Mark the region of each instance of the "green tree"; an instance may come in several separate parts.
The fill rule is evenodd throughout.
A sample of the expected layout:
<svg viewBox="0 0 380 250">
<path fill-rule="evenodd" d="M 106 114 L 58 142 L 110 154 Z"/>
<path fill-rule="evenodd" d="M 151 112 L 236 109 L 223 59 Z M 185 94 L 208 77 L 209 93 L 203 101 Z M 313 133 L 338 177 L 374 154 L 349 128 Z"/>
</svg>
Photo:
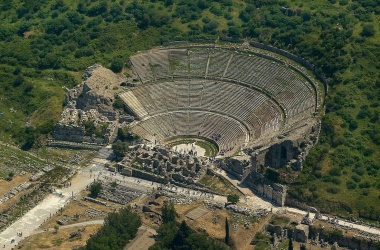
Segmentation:
<svg viewBox="0 0 380 250">
<path fill-rule="evenodd" d="M 30 127 L 26 127 L 25 130 L 25 134 L 24 141 L 25 139 L 24 143 L 21 148 L 23 150 L 28 150 L 32 148 L 35 142 L 36 138 L 36 132 L 34 128 Z"/>
<path fill-rule="evenodd" d="M 124 64 L 124 60 L 122 58 L 118 57 L 117 57 L 112 60 L 110 69 L 114 72 L 117 73 L 121 72 L 121 71 L 123 68 Z"/>
<path fill-rule="evenodd" d="M 179 229 L 171 244 L 172 244 L 173 248 L 175 248 L 175 246 L 184 246 L 188 244 L 186 244 L 186 240 L 192 233 L 192 232 L 190 228 L 184 220 L 183 220 L 180 225 Z"/>
<path fill-rule="evenodd" d="M 102 186 L 100 182 L 95 182 L 91 184 L 90 187 L 90 196 L 94 198 L 98 196 L 102 189 Z"/>
<path fill-rule="evenodd" d="M 162 211 L 162 215 L 163 223 L 174 222 L 175 222 L 177 215 L 177 213 L 174 207 L 174 205 L 170 203 L 166 200 L 165 200 L 163 204 Z"/>
<path fill-rule="evenodd" d="M 239 202 L 240 197 L 236 194 L 229 194 L 227 197 L 227 201 L 235 204 Z"/>
<path fill-rule="evenodd" d="M 118 137 L 121 141 L 125 142 L 123 141 L 132 141 L 136 138 L 135 137 L 132 133 L 129 132 L 129 128 L 127 127 L 123 127 L 125 128 L 119 128 L 118 131 Z"/>
<path fill-rule="evenodd" d="M 128 150 L 128 144 L 125 142 L 123 142 L 119 140 L 116 143 L 112 144 L 113 153 L 118 157 L 125 157 Z"/>
<path fill-rule="evenodd" d="M 230 238 L 229 233 L 229 225 L 227 217 L 226 216 L 225 225 L 225 242 L 228 246 Z"/>
<path fill-rule="evenodd" d="M 362 30 L 361 35 L 365 37 L 370 37 L 375 35 L 375 28 L 373 24 L 371 23 L 372 24 L 367 24 L 363 25 L 363 26 Z"/>
<path fill-rule="evenodd" d="M 300 250 L 307 250 L 306 245 L 305 244 L 301 244 L 300 246 Z"/>
<path fill-rule="evenodd" d="M 9 171 L 8 176 L 6 179 L 7 181 L 11 181 L 12 180 L 14 176 L 14 172 L 10 172 Z"/>
<path fill-rule="evenodd" d="M 138 230 L 141 225 L 141 219 L 138 214 L 134 213 L 129 205 L 128 207 L 120 209 L 119 211 L 114 213 L 110 213 L 106 219 L 105 219 L 103 227 L 99 230 L 97 234 L 91 237 L 88 241 L 85 249 L 90 250 L 118 250 L 123 248 L 130 240 L 134 238 Z"/>
<path fill-rule="evenodd" d="M 158 235 L 157 244 L 150 248 L 151 249 L 158 249 L 169 248 L 170 245 L 176 235 L 178 229 L 176 223 L 177 222 L 170 222 L 166 223 L 163 223 L 160 227 L 157 232 L 159 236 Z"/>
</svg>

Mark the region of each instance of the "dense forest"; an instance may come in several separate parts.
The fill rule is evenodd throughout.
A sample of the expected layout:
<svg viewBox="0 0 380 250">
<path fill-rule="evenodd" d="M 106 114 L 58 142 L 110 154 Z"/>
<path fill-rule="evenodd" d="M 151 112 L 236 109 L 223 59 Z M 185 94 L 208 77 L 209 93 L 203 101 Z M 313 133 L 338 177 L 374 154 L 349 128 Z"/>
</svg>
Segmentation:
<svg viewBox="0 0 380 250">
<path fill-rule="evenodd" d="M 0 127 L 0 140 L 14 143 L 26 150 L 43 145 L 60 116 L 64 95 L 63 86 L 70 87 L 78 84 L 85 68 L 95 63 L 99 63 L 117 72 L 125 68 L 128 57 L 136 52 L 176 40 L 189 41 L 213 41 L 222 36 L 260 41 L 289 51 L 314 63 L 326 77 L 329 85 L 329 92 L 326 101 L 326 113 L 322 118 L 322 134 L 318 145 L 312 150 L 305 163 L 305 169 L 290 187 L 289 193 L 291 197 L 327 211 L 373 219 L 380 219 L 380 116 L 380 34 L 379 29 L 380 0 L 319 0 L 313 1 L 291 0 L 161 0 L 32 0 L 9 0 L 0 2 Z"/>
</svg>

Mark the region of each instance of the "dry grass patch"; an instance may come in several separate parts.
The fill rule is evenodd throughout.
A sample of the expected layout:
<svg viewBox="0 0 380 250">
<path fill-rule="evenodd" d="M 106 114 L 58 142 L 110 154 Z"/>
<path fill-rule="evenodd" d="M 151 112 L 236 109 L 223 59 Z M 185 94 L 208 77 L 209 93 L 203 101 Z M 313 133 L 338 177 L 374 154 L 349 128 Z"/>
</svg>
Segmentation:
<svg viewBox="0 0 380 250">
<path fill-rule="evenodd" d="M 28 178 L 32 175 L 29 173 L 22 176 L 16 176 L 10 181 L 9 182 L 3 179 L 0 179 L 0 196 L 4 195 L 6 193 L 11 189 L 15 187 L 24 182 L 26 182 L 30 179 Z"/>
<path fill-rule="evenodd" d="M 81 234 L 81 235 L 76 237 L 70 238 L 70 233 L 84 227 L 79 226 L 70 228 L 62 229 L 58 229 L 58 232 L 56 233 L 52 231 L 36 234 L 29 237 L 24 241 L 22 249 L 28 250 L 43 249 L 65 250 L 70 249 L 75 246 L 84 246 L 91 235 L 95 234 L 99 230 L 102 225 L 87 225 L 89 226 L 84 226 L 85 230 Z"/>
<path fill-rule="evenodd" d="M 106 213 L 109 213 L 114 211 L 113 207 L 104 206 L 99 204 L 94 203 L 81 200 L 76 200 L 78 201 L 73 201 L 68 204 L 63 210 L 62 212 L 53 217 L 45 223 L 42 227 L 43 228 L 51 228 L 57 225 L 57 221 L 63 218 L 68 216 L 74 218 L 75 216 L 75 219 L 69 221 L 64 225 L 82 222 L 97 219 L 102 219 L 106 217 L 106 215 L 103 216 L 93 217 L 92 218 L 86 215 L 86 210 L 90 208 L 91 208 L 102 211 Z"/>
</svg>

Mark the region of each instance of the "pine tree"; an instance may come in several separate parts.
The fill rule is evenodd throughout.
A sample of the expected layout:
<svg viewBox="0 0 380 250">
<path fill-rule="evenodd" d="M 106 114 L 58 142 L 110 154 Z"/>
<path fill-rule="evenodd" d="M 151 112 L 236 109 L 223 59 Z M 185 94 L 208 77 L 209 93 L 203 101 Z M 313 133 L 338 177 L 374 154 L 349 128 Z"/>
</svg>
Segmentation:
<svg viewBox="0 0 380 250">
<path fill-rule="evenodd" d="M 169 201 L 164 201 L 162 209 L 162 215 L 163 223 L 174 222 L 177 216 L 177 214 L 175 210 L 174 205 L 168 202 Z"/>
<path fill-rule="evenodd" d="M 225 238 L 225 242 L 228 246 L 229 242 L 229 237 L 230 239 L 229 234 L 229 225 L 227 217 L 226 216 L 225 225 L 225 229 L 226 233 Z"/>
<path fill-rule="evenodd" d="M 291 238 L 289 238 L 289 241 L 288 250 L 293 250 L 293 243 Z"/>
</svg>

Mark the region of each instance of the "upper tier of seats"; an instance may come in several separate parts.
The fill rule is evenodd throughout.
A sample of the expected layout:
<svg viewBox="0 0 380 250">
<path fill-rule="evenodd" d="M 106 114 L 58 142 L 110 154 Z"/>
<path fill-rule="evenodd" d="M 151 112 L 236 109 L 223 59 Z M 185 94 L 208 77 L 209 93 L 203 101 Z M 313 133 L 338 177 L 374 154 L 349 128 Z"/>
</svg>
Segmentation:
<svg viewBox="0 0 380 250">
<path fill-rule="evenodd" d="M 192 47 L 184 49 L 169 49 L 153 50 L 131 57 L 131 61 L 135 72 L 140 78 L 142 83 L 154 82 L 159 80 L 168 79 L 175 77 L 202 77 L 214 79 L 219 79 L 222 81 L 232 81 L 250 85 L 269 95 L 284 107 L 288 125 L 296 122 L 299 118 L 297 114 L 301 112 L 303 116 L 306 109 L 308 113 L 315 111 L 316 107 L 316 95 L 311 83 L 306 79 L 295 71 L 285 63 L 281 63 L 264 58 L 258 55 L 235 51 L 229 49 L 217 48 Z M 297 119 L 292 120 L 296 115 Z"/>
</svg>

